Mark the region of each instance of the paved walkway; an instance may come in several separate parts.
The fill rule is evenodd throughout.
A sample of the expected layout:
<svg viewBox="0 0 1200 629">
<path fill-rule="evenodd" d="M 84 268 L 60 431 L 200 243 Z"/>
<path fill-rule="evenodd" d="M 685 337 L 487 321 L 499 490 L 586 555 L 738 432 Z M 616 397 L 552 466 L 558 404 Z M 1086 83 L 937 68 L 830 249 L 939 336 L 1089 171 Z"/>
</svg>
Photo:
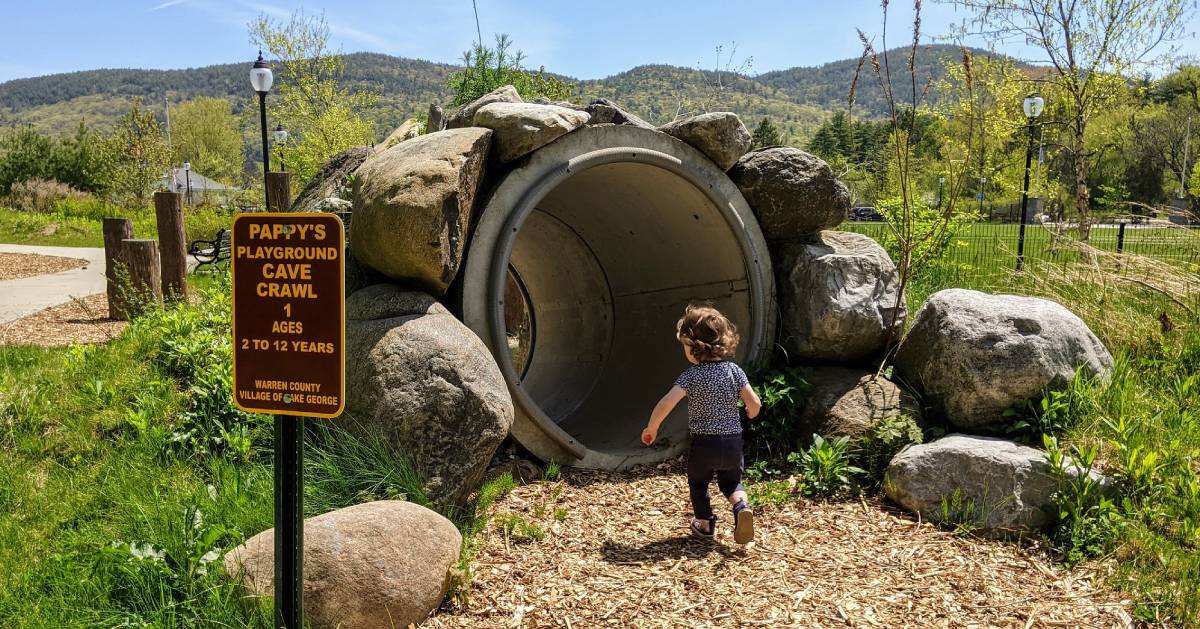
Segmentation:
<svg viewBox="0 0 1200 629">
<path fill-rule="evenodd" d="M 0 252 L 35 254 L 85 259 L 89 262 L 85 267 L 53 274 L 35 276 L 4 281 L 0 281 L 0 324 L 7 323 L 52 306 L 67 302 L 72 298 L 104 292 L 106 288 L 104 256 L 103 248 L 64 247 L 0 244 Z"/>
</svg>

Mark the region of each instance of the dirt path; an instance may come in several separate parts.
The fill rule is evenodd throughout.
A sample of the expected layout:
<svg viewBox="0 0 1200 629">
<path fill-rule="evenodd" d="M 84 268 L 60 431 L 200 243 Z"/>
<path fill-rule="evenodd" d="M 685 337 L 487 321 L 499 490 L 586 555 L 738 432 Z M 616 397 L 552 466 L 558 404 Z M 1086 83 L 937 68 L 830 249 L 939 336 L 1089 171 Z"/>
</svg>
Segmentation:
<svg viewBox="0 0 1200 629">
<path fill-rule="evenodd" d="M 85 260 L 87 264 L 82 267 L 50 274 L 0 281 L 0 323 L 10 322 L 50 307 L 69 302 L 74 297 L 82 297 L 105 291 L 106 285 L 104 274 L 104 253 L 102 248 L 53 247 L 0 244 L 0 252 L 9 253 L 67 257 Z"/>
<path fill-rule="evenodd" d="M 16 279 L 40 275 L 56 273 L 86 266 L 89 262 L 84 259 L 42 255 L 0 252 L 0 281 Z"/>
<path fill-rule="evenodd" d="M 904 627 L 1127 627 L 1130 620 L 1118 595 L 1093 588 L 1087 571 L 1064 572 L 1036 549 L 961 537 L 897 514 L 878 503 L 852 501 L 831 503 L 801 501 L 778 509 L 760 509 L 757 542 L 743 549 L 733 543 L 727 514 L 722 518 L 716 543 L 686 537 L 687 487 L 679 469 L 662 469 L 625 475 L 565 470 L 563 480 L 522 486 L 500 501 L 474 563 L 475 579 L 468 605 L 442 611 L 422 627 Z M 546 533 L 539 542 L 519 525 L 509 534 L 500 523 L 513 522 L 512 513 L 536 525 Z"/>
</svg>

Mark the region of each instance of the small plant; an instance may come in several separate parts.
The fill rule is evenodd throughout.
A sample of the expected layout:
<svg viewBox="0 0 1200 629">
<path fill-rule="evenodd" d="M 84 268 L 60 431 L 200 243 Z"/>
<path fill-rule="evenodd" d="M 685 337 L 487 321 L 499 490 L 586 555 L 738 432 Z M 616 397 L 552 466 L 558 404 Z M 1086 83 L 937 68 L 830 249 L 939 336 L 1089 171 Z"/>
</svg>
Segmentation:
<svg viewBox="0 0 1200 629">
<path fill-rule="evenodd" d="M 880 478 L 893 457 L 907 445 L 923 443 L 922 433 L 915 420 L 907 413 L 883 418 L 875 423 L 866 435 L 861 438 L 859 442 L 856 457 L 872 478 Z"/>
<path fill-rule="evenodd" d="M 543 476 L 544 479 L 550 481 L 558 480 L 561 475 L 561 464 L 552 460 L 547 465 L 544 471 Z"/>
<path fill-rule="evenodd" d="M 1053 507 L 1050 514 L 1053 520 L 1050 537 L 1056 548 L 1063 555 L 1064 563 L 1073 566 L 1088 558 L 1103 554 L 1116 538 L 1121 524 L 1116 506 L 1103 492 L 1099 482 L 1091 474 L 1098 452 L 1098 448 L 1071 446 L 1071 457 L 1060 448 L 1055 438 L 1047 435 L 1043 437 L 1047 460 L 1059 484 L 1059 488 L 1052 497 Z"/>
<path fill-rule="evenodd" d="M 760 505 L 778 507 L 793 501 L 802 490 L 801 484 L 792 479 L 769 479 L 749 485 L 747 491 L 750 502 L 755 505 Z"/>
<path fill-rule="evenodd" d="M 1093 397 L 1093 380 L 1078 369 L 1065 391 L 1049 391 L 1040 399 L 1027 401 L 1023 408 L 1012 408 L 1005 411 L 1004 416 L 1010 418 L 1011 422 L 1008 432 L 1017 436 L 1020 440 L 1033 444 L 1039 443 L 1044 435 L 1056 436 L 1062 434 L 1076 423 L 1077 418 L 1087 411 L 1083 405 Z"/>
<path fill-rule="evenodd" d="M 805 379 L 801 368 L 789 368 L 783 370 L 767 372 L 759 380 L 755 388 L 759 393 L 763 406 L 761 414 L 746 425 L 748 449 L 755 459 L 781 461 L 790 453 L 800 446 L 795 429 L 796 418 L 802 408 L 800 402 L 809 385 Z"/>
<path fill-rule="evenodd" d="M 543 529 L 535 523 L 530 522 L 520 515 L 513 513 L 505 513 L 496 516 L 496 522 L 507 538 L 516 543 L 527 543 L 544 540 L 545 535 Z"/>
<path fill-rule="evenodd" d="M 854 477 L 865 474 L 865 470 L 852 465 L 850 461 L 850 442 L 848 437 L 843 436 L 828 440 L 814 433 L 812 445 L 806 450 L 789 454 L 787 460 L 798 468 L 803 477 L 802 493 L 811 496 L 834 496 L 848 493 L 855 485 Z"/>
<path fill-rule="evenodd" d="M 956 488 L 953 493 L 948 496 L 942 496 L 939 505 L 939 519 L 941 524 L 950 528 L 957 534 L 964 535 L 970 534 L 977 530 L 982 519 L 982 515 L 974 500 L 964 495 L 960 488 Z"/>
<path fill-rule="evenodd" d="M 566 519 L 569 512 L 567 508 L 563 507 L 559 507 L 554 510 L 553 516 L 556 522 L 564 522 Z"/>
</svg>

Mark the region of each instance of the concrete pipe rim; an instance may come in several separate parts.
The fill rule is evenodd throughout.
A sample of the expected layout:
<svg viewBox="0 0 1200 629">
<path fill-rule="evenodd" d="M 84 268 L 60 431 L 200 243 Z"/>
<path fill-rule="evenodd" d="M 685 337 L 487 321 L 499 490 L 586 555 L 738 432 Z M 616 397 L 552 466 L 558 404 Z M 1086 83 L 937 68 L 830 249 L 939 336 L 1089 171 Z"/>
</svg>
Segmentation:
<svg viewBox="0 0 1200 629">
<path fill-rule="evenodd" d="M 660 168 L 683 180 L 702 193 L 724 219 L 740 249 L 750 297 L 751 335 L 742 342 L 749 347 L 749 361 L 761 361 L 771 346 L 774 329 L 774 285 L 769 256 L 763 236 L 745 201 L 724 172 L 692 147 L 657 131 L 623 127 L 619 132 L 635 136 L 650 134 L 660 143 L 665 140 L 673 152 L 692 153 L 692 162 L 707 164 L 707 169 L 688 166 L 680 157 L 650 148 L 622 145 L 588 150 L 555 165 L 530 185 L 508 211 L 499 229 L 488 257 L 488 267 L 484 289 L 486 330 L 484 334 L 507 384 L 515 406 L 551 441 L 575 461 L 561 461 L 576 464 L 587 459 L 590 453 L 600 453 L 602 460 L 607 453 L 593 450 L 570 434 L 545 412 L 522 384 L 522 375 L 506 349 L 507 335 L 504 313 L 507 279 L 514 248 L 528 219 L 548 195 L 571 178 L 590 169 L 610 164 L 631 163 Z M 685 440 L 666 450 L 648 454 L 648 458 L 660 460 L 678 455 L 687 446 Z M 584 128 L 538 150 L 545 151 L 577 134 L 585 135 L 603 128 Z M 704 176 L 725 178 L 719 187 Z M 488 199 L 483 211 L 491 209 L 492 199 Z"/>
</svg>

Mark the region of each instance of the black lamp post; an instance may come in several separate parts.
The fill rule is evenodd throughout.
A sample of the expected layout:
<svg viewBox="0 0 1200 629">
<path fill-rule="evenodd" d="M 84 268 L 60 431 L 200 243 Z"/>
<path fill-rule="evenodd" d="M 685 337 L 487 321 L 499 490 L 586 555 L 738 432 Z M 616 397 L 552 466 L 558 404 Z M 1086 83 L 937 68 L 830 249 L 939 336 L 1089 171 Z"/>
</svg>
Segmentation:
<svg viewBox="0 0 1200 629">
<path fill-rule="evenodd" d="M 280 123 L 276 128 L 273 134 L 273 138 L 275 142 L 276 147 L 279 147 L 285 143 L 289 136 L 288 132 L 287 132 Z M 280 161 L 281 171 L 286 172 L 286 166 L 282 159 L 282 155 L 281 153 Z"/>
<path fill-rule="evenodd" d="M 265 102 L 266 96 L 273 83 L 273 74 L 271 69 L 264 59 L 260 50 L 258 58 L 250 70 L 250 78 L 252 86 L 259 96 L 261 134 L 262 142 L 264 177 L 264 194 L 266 189 L 266 174 L 270 172 L 269 163 L 269 151 L 267 131 L 267 120 Z M 264 205 L 265 210 L 270 208 Z"/>
<path fill-rule="evenodd" d="M 943 194 L 944 188 L 945 176 L 939 176 L 938 179 L 939 187 L 938 200 L 938 204 L 939 210 L 942 206 L 943 202 Z"/>
<path fill-rule="evenodd" d="M 1040 95 L 1031 94 L 1023 100 L 1023 109 L 1028 121 L 1029 141 L 1028 140 L 1021 203 L 1021 209 L 1016 270 L 1023 269 L 1024 255 L 1025 229 L 1027 220 L 1027 211 L 1030 171 L 1034 139 L 1034 121 L 1042 112 L 1044 105 L 1044 100 Z"/>
<path fill-rule="evenodd" d="M 186 204 L 190 206 L 191 204 L 190 170 L 191 166 L 189 161 L 184 161 L 183 166 L 183 170 L 185 171 L 186 189 Z"/>
<path fill-rule="evenodd" d="M 979 208 L 979 213 L 981 217 L 983 214 L 984 186 L 988 179 L 984 176 L 979 177 L 979 190 L 978 194 Z"/>
</svg>

